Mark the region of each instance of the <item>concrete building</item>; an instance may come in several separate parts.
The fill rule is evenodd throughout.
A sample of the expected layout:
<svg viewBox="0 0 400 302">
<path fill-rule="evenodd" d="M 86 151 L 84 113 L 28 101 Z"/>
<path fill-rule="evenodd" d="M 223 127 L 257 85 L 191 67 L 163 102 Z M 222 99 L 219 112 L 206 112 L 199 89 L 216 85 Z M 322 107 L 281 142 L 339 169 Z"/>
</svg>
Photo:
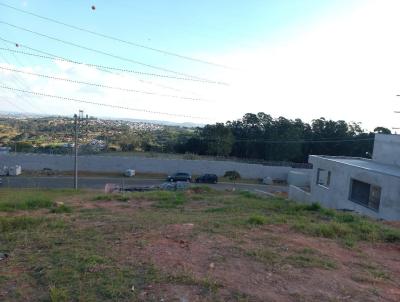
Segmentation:
<svg viewBox="0 0 400 302">
<path fill-rule="evenodd" d="M 310 192 L 303 191 L 299 188 L 295 187 L 291 187 L 292 194 L 291 198 L 306 202 L 318 202 L 329 208 L 350 210 L 358 212 L 375 218 L 389 220 L 400 220 L 400 135 L 388 135 L 376 134 L 375 138 L 373 155 L 372 159 L 345 157 L 319 156 L 313 155 L 309 156 L 309 162 L 313 164 L 313 171 L 310 186 Z"/>
</svg>

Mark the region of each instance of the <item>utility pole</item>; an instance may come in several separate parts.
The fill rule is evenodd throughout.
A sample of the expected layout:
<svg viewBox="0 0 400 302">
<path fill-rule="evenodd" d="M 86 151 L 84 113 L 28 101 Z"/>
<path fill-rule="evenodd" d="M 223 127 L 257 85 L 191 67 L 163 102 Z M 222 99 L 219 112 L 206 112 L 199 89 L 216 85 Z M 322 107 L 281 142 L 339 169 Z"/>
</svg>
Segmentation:
<svg viewBox="0 0 400 302">
<path fill-rule="evenodd" d="M 79 110 L 79 117 L 76 113 L 74 116 L 74 128 L 75 132 L 74 145 L 74 171 L 74 189 L 77 190 L 78 188 L 78 151 L 79 145 L 78 147 L 79 136 L 79 132 L 80 122 L 83 118 L 83 111 L 81 110 Z"/>
<path fill-rule="evenodd" d="M 74 147 L 75 154 L 74 159 L 74 187 L 76 191 L 78 188 L 78 117 L 75 113 L 74 118 L 74 130 L 75 132 Z"/>
</svg>

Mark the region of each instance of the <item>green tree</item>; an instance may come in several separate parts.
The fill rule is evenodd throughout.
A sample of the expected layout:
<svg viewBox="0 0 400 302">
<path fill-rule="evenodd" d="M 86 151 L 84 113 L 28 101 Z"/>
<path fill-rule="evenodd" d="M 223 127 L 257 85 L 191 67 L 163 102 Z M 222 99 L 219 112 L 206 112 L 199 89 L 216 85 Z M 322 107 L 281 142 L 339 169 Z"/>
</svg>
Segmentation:
<svg viewBox="0 0 400 302">
<path fill-rule="evenodd" d="M 391 134 L 391 130 L 387 129 L 389 128 L 381 127 L 377 127 L 374 129 L 374 133 L 383 134 Z"/>
</svg>

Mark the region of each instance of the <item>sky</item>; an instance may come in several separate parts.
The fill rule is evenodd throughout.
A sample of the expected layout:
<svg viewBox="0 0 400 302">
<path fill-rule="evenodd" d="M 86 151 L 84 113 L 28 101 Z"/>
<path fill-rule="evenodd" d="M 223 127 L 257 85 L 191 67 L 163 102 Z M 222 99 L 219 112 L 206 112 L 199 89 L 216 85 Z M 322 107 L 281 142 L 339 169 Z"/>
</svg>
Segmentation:
<svg viewBox="0 0 400 302">
<path fill-rule="evenodd" d="M 321 117 L 360 123 L 364 129 L 372 130 L 377 126 L 400 127 L 400 115 L 393 112 L 400 109 L 400 80 L 400 42 L 398 38 L 400 29 L 400 0 L 258 0 L 241 1 L 215 0 L 190 1 L 178 0 L 117 1 L 95 0 L 35 0 L 18 1 L 0 0 L 0 90 L 0 111 L 70 115 L 82 110 L 90 116 L 158 120 L 204 124 L 238 119 L 246 113 L 266 112 L 274 117 L 301 118 L 305 123 Z M 7 5 L 69 24 L 144 46 L 216 64 L 209 64 L 147 49 L 93 35 L 10 9 Z M 17 51 L 38 54 L 37 50 L 56 56 L 83 63 L 79 64 L 63 61 L 26 55 Z M 71 80 L 75 83 L 41 77 L 37 74 Z M 67 98 L 63 99 L 31 94 L 25 91 Z M 115 107 L 101 106 L 92 103 L 108 104 Z M 37 34 L 47 35 L 55 39 L 50 39 Z M 11 90 L 4 87 L 22 90 L 26 92 Z M 99 68 L 87 64 L 105 66 Z"/>
</svg>

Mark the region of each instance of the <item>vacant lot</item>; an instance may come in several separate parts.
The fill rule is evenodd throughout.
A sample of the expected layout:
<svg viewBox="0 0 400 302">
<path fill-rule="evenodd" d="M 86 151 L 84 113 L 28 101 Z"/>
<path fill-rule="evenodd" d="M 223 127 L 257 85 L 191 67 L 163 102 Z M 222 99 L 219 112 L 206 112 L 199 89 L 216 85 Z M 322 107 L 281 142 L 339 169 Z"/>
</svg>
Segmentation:
<svg viewBox="0 0 400 302">
<path fill-rule="evenodd" d="M 0 301 L 400 301 L 400 230 L 398 226 L 376 222 L 356 215 L 324 209 L 317 204 L 307 206 L 294 204 L 283 199 L 266 199 L 247 192 L 216 192 L 204 187 L 196 187 L 186 192 L 153 192 L 122 195 L 105 195 L 98 192 L 48 191 L 0 191 L 0 260 L 0 293 Z"/>
</svg>

